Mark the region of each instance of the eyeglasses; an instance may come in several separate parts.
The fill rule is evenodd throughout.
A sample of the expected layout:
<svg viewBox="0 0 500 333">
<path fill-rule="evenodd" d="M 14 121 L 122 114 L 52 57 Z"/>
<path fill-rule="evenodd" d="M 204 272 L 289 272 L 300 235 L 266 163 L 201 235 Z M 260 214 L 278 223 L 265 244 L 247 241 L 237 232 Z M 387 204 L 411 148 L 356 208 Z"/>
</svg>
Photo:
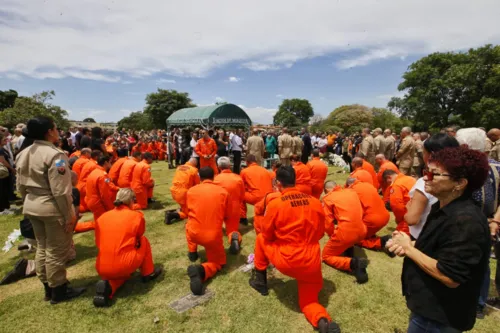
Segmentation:
<svg viewBox="0 0 500 333">
<path fill-rule="evenodd" d="M 450 174 L 446 174 L 436 173 L 428 170 L 424 170 L 423 174 L 426 176 L 428 181 L 432 181 L 433 180 L 435 176 L 444 176 L 451 177 L 451 175 Z"/>
</svg>

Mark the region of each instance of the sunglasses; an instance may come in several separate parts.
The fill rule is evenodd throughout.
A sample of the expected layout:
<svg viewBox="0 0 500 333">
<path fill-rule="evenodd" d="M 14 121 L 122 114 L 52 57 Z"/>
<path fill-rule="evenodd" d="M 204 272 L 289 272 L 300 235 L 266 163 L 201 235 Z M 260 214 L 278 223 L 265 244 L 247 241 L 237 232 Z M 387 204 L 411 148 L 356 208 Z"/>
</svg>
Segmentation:
<svg viewBox="0 0 500 333">
<path fill-rule="evenodd" d="M 428 170 L 424 170 L 423 173 L 424 176 L 426 176 L 428 181 L 432 181 L 433 180 L 435 176 L 444 176 L 451 177 L 451 175 L 450 174 L 438 173 L 433 172 Z"/>
</svg>

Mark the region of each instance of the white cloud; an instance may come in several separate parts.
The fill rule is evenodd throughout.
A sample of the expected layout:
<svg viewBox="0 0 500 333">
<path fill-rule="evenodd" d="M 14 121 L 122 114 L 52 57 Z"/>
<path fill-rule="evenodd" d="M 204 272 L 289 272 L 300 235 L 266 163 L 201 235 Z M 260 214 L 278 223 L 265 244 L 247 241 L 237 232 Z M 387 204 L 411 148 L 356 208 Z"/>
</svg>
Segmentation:
<svg viewBox="0 0 500 333">
<path fill-rule="evenodd" d="M 246 112 L 252 121 L 253 123 L 264 124 L 272 124 L 274 115 L 277 111 L 277 109 L 271 108 L 259 107 L 261 106 L 253 107 L 247 107 L 243 105 L 237 105 L 241 108 Z"/>
<path fill-rule="evenodd" d="M 279 98 L 284 98 L 285 96 L 281 94 L 277 94 L 276 97 Z"/>
<path fill-rule="evenodd" d="M 120 82 L 122 76 L 141 78 L 157 74 L 197 77 L 207 75 L 213 70 L 231 63 L 255 71 L 286 69 L 301 60 L 328 54 L 337 54 L 342 59 L 334 65 L 340 69 L 366 65 L 379 60 L 426 54 L 430 52 L 464 49 L 500 41 L 500 2 L 496 0 L 384 0 L 323 1 L 311 3 L 303 0 L 257 0 L 250 2 L 219 0 L 199 2 L 172 0 L 117 1 L 104 3 L 99 0 L 83 0 L 78 2 L 63 0 L 42 1 L 36 0 L 2 0 L 2 28 L 0 32 L 0 50 L 9 50 L 0 54 L 0 76 L 10 73 L 42 79 L 70 77 L 109 82 Z M 177 29 L 185 26 L 189 21 L 189 29 Z M 175 29 L 176 33 L 164 33 Z"/>
<path fill-rule="evenodd" d="M 127 84 L 131 84 L 134 82 L 130 81 L 126 80 L 127 81 L 123 81 L 120 83 L 124 84 L 129 85 Z"/>
<path fill-rule="evenodd" d="M 16 80 L 18 81 L 22 80 L 22 76 L 18 74 L 14 73 L 8 73 L 4 75 L 6 76 L 5 77 L 12 80 Z"/>
<path fill-rule="evenodd" d="M 176 81 L 172 79 L 167 79 L 161 78 L 155 81 L 157 82 L 155 83 L 160 84 L 175 84 L 176 82 Z"/>
<path fill-rule="evenodd" d="M 232 76 L 230 77 L 229 77 L 227 81 L 229 82 L 233 82 L 235 83 L 240 81 L 242 79 L 237 77 Z"/>
<path fill-rule="evenodd" d="M 225 102 L 226 100 L 222 97 L 215 97 L 215 102 Z"/>
<path fill-rule="evenodd" d="M 404 97 L 405 93 L 405 91 L 399 91 L 392 94 L 384 94 L 376 96 L 376 100 L 377 99 L 387 102 L 385 103 L 389 102 L 392 97 Z"/>
</svg>

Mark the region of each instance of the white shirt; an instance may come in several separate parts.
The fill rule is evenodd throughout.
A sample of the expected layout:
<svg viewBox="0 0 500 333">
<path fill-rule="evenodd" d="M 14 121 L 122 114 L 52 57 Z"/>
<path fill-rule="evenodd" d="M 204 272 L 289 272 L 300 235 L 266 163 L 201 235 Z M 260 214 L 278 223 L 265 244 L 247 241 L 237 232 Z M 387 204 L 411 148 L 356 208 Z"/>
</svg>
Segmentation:
<svg viewBox="0 0 500 333">
<path fill-rule="evenodd" d="M 311 138 L 311 144 L 313 147 L 318 140 L 317 137 L 313 135 Z"/>
<path fill-rule="evenodd" d="M 326 138 L 324 139 L 319 139 L 318 142 L 318 146 L 319 148 L 323 147 L 327 145 L 327 140 Z"/>
<path fill-rule="evenodd" d="M 192 138 L 190 142 L 190 145 L 193 150 L 192 155 L 192 157 L 200 157 L 196 154 L 195 149 L 197 142 L 196 140 Z"/>
<path fill-rule="evenodd" d="M 409 226 L 410 234 L 416 239 L 417 239 L 423 228 L 426 222 L 428 216 L 431 210 L 432 205 L 438 201 L 437 198 L 429 194 L 425 190 L 425 183 L 422 177 L 417 180 L 417 182 L 412 188 L 409 193 L 409 194 L 412 199 L 416 191 L 420 192 L 429 200 L 424 210 L 421 215 L 419 223 L 415 225 Z"/>
<path fill-rule="evenodd" d="M 242 140 L 238 135 L 234 134 L 231 140 L 231 144 L 233 152 L 234 151 L 242 151 Z"/>
<path fill-rule="evenodd" d="M 78 131 L 76 132 L 70 132 L 70 137 L 72 141 L 73 145 L 75 145 L 76 139 L 76 135 L 78 132 Z"/>
</svg>

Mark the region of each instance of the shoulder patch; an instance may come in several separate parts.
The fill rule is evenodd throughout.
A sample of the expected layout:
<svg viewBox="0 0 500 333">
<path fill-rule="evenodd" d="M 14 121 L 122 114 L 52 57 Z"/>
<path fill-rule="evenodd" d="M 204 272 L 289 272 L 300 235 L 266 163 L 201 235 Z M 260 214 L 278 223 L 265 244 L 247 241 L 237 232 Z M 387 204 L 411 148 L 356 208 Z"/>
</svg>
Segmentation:
<svg viewBox="0 0 500 333">
<path fill-rule="evenodd" d="M 65 161 L 61 159 L 57 159 L 56 161 L 55 159 L 55 165 L 57 169 L 57 171 L 60 175 L 64 175 L 66 172 L 66 165 Z"/>
<path fill-rule="evenodd" d="M 110 178 L 105 178 L 105 183 L 110 183 L 111 179 L 110 181 Z"/>
</svg>

